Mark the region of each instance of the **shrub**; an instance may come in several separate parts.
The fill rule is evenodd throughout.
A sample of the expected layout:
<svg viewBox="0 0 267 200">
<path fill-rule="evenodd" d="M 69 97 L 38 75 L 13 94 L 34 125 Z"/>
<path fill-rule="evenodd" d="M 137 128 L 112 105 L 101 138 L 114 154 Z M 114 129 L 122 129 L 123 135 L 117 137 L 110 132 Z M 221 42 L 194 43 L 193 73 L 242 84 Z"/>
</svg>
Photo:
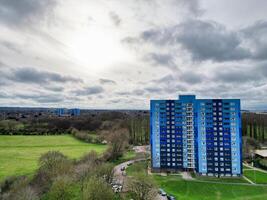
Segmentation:
<svg viewBox="0 0 267 200">
<path fill-rule="evenodd" d="M 114 173 L 113 166 L 114 168 L 113 164 L 109 163 L 104 163 L 101 165 L 99 165 L 95 172 L 95 175 L 100 178 L 101 178 L 107 182 L 107 183 L 111 183 L 113 179 Z"/>
<path fill-rule="evenodd" d="M 96 152 L 95 151 L 91 151 L 91 152 L 82 157 L 76 164 L 74 168 L 74 170 L 76 177 L 77 178 L 82 181 L 91 173 L 96 170 L 97 167 L 100 162 L 98 158 L 98 156 Z"/>
<path fill-rule="evenodd" d="M 265 159 L 260 159 L 258 162 L 260 168 L 267 170 L 267 160 Z"/>
<path fill-rule="evenodd" d="M 40 166 L 32 182 L 32 183 L 38 187 L 41 193 L 47 191 L 51 185 L 54 179 L 65 174 L 71 175 L 73 165 L 71 161 L 64 155 L 61 153 L 57 151 L 51 151 L 42 155 L 39 160 L 39 166 Z"/>
<path fill-rule="evenodd" d="M 82 194 L 83 200 L 111 200 L 115 198 L 115 196 L 110 186 L 103 180 L 95 177 L 91 177 L 86 181 Z"/>
<path fill-rule="evenodd" d="M 14 200 L 38 200 L 39 198 L 37 194 L 33 189 L 33 188 L 29 186 L 25 186 L 14 192 L 11 191 L 10 193 L 11 193 L 10 197 L 7 199 Z"/>
<path fill-rule="evenodd" d="M 0 190 L 2 194 L 0 197 L 0 199 L 7 200 L 37 200 L 39 199 L 36 191 L 29 185 L 29 181 L 27 177 L 21 176 L 23 177 L 14 177 L 6 179 L 1 185 L 1 190 Z"/>
<path fill-rule="evenodd" d="M 11 190 L 13 184 L 17 181 L 22 178 L 25 178 L 23 177 L 17 177 L 14 176 L 6 178 L 2 183 L 1 181 L 0 188 L 0 193 L 4 193 L 9 191 L 10 190 Z"/>
<path fill-rule="evenodd" d="M 70 200 L 74 198 L 75 196 L 74 191 L 73 193 L 74 187 L 73 189 L 74 184 L 73 184 L 71 179 L 69 177 L 65 176 L 60 176 L 62 177 L 57 177 L 54 181 L 45 199 L 50 200 L 54 200 L 58 199 L 63 200 Z"/>
<path fill-rule="evenodd" d="M 156 196 L 157 192 L 156 191 L 154 182 L 152 178 L 147 175 L 140 174 L 136 174 L 135 177 L 130 180 L 128 184 L 129 191 L 132 193 L 133 199 L 138 200 L 154 200 Z"/>
<path fill-rule="evenodd" d="M 126 148 L 128 144 L 129 138 L 129 131 L 126 129 L 117 129 L 110 133 L 107 139 L 110 145 L 109 149 L 108 149 L 104 155 L 104 159 L 108 161 L 112 161 L 116 160 L 123 155 L 123 153 Z"/>
<path fill-rule="evenodd" d="M 88 143 L 90 143 L 94 140 L 93 139 L 91 136 L 84 132 L 77 132 L 73 135 L 78 139 L 84 141 Z"/>
<path fill-rule="evenodd" d="M 72 164 L 70 160 L 64 155 L 58 151 L 49 151 L 41 156 L 39 160 L 40 170 L 42 170 L 49 174 L 50 174 L 51 177 L 55 177 L 59 175 L 65 174 L 69 172 L 72 166 Z"/>
</svg>

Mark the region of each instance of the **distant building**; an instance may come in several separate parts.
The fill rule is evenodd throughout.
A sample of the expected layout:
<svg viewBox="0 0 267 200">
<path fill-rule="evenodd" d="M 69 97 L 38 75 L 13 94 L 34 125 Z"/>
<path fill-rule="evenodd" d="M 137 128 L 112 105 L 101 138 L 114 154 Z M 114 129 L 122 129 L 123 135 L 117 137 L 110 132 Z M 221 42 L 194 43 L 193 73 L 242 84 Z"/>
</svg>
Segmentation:
<svg viewBox="0 0 267 200">
<path fill-rule="evenodd" d="M 55 111 L 55 114 L 60 117 L 76 116 L 79 116 L 80 114 L 80 109 L 76 108 L 70 109 L 61 108 L 57 108 Z"/>
<path fill-rule="evenodd" d="M 80 109 L 76 108 L 72 108 L 74 109 L 70 109 L 69 112 L 71 116 L 79 116 L 80 114 Z"/>
<path fill-rule="evenodd" d="M 178 100 L 151 100 L 151 108 L 150 112 L 151 116 L 150 124 L 151 128 L 151 144 L 152 170 L 157 172 L 164 171 L 172 171 L 187 170 L 194 171 L 200 175 L 217 176 L 240 176 L 242 173 L 242 139 L 241 124 L 240 103 L 240 99 L 196 99 L 194 95 L 181 95 Z"/>
<path fill-rule="evenodd" d="M 65 110 L 67 109 L 62 108 L 58 108 L 55 110 L 55 114 L 60 117 L 65 115 L 66 111 Z"/>
</svg>

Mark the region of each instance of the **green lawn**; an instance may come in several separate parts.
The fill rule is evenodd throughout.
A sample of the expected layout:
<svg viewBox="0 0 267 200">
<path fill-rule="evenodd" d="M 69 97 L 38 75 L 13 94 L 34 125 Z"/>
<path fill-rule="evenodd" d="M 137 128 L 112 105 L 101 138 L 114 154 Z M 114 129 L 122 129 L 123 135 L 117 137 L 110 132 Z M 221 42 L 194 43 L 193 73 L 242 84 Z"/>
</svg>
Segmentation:
<svg viewBox="0 0 267 200">
<path fill-rule="evenodd" d="M 71 136 L 67 135 L 60 136 L 0 136 L 0 181 L 5 177 L 13 175 L 28 175 L 32 174 L 37 167 L 38 159 L 40 155 L 48 151 L 59 151 L 71 158 L 78 158 L 82 156 L 92 150 L 94 150 L 99 153 L 101 153 L 105 151 L 107 147 L 105 145 L 91 144 L 85 143 L 76 139 Z"/>
<path fill-rule="evenodd" d="M 136 158 L 137 155 L 134 151 L 130 150 L 126 152 L 125 152 L 122 157 L 121 156 L 118 160 L 114 161 L 113 160 L 114 165 L 118 165 L 119 164 L 133 159 Z"/>
<path fill-rule="evenodd" d="M 214 182 L 227 183 L 250 183 L 247 181 L 242 177 L 238 178 L 240 177 L 232 178 L 234 177 L 222 177 L 218 178 L 216 177 L 200 176 L 194 176 L 195 179 L 202 181 L 210 181 Z"/>
<path fill-rule="evenodd" d="M 244 175 L 245 176 L 255 183 L 262 184 L 267 184 L 267 173 L 265 173 L 260 171 L 254 170 L 245 170 L 243 171 Z"/>
<path fill-rule="evenodd" d="M 126 169 L 127 175 L 128 176 L 134 176 L 136 173 L 141 174 L 139 173 L 146 174 L 147 172 L 148 171 L 144 170 L 145 169 L 147 165 L 146 162 L 142 161 L 143 162 L 139 162 L 135 163 L 131 166 Z"/>
<path fill-rule="evenodd" d="M 167 193 L 174 195 L 177 199 L 182 200 L 262 200 L 267 199 L 267 186 L 239 185 L 233 185 L 218 183 L 208 183 L 192 181 L 186 181 L 178 176 L 170 176 L 164 177 L 155 175 L 154 177 L 159 187 L 163 188 Z"/>
<path fill-rule="evenodd" d="M 170 175 L 166 176 L 153 175 L 154 179 L 156 183 L 159 188 L 163 188 L 168 194 L 171 194 L 180 200 L 262 200 L 267 199 L 267 186 L 242 185 L 243 179 L 236 178 L 232 179 L 232 183 L 236 183 L 241 182 L 240 185 L 229 184 L 230 179 L 223 179 L 219 180 L 215 178 L 205 177 L 199 179 L 219 182 L 217 183 L 213 183 L 192 181 L 188 181 L 184 180 L 179 176 Z M 132 165 L 127 168 L 127 175 L 133 175 L 136 173 L 144 173 L 145 171 L 144 167 L 145 167 L 144 163 L 140 162 Z"/>
</svg>

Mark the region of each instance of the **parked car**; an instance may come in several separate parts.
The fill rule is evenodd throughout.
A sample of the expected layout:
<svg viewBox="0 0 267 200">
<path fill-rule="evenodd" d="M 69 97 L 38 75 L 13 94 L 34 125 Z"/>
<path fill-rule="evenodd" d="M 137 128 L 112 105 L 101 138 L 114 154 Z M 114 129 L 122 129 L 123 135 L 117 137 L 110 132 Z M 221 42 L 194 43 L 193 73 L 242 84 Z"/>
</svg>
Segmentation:
<svg viewBox="0 0 267 200">
<path fill-rule="evenodd" d="M 169 200 L 176 200 L 176 198 L 174 196 L 170 195 L 168 195 L 167 198 Z"/>
<path fill-rule="evenodd" d="M 122 166 L 121 169 L 121 171 L 124 171 L 125 170 L 125 166 Z"/>
<path fill-rule="evenodd" d="M 162 196 L 167 196 L 167 194 L 164 190 L 160 188 L 159 190 L 159 194 Z"/>
<path fill-rule="evenodd" d="M 122 191 L 122 185 L 117 184 L 112 186 L 112 190 L 116 193 L 118 193 Z"/>
</svg>

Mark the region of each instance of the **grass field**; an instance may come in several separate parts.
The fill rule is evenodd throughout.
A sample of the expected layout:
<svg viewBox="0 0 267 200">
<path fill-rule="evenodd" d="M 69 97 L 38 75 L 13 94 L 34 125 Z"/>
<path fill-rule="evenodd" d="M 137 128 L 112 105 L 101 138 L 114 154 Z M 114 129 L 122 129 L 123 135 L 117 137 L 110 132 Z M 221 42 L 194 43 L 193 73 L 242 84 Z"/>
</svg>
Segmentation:
<svg viewBox="0 0 267 200">
<path fill-rule="evenodd" d="M 91 144 L 85 143 L 76 139 L 71 136 L 67 135 L 60 136 L 0 136 L 0 181 L 5 177 L 15 175 L 28 175 L 32 174 L 37 167 L 38 161 L 40 155 L 48 151 L 59 151 L 71 158 L 78 158 L 82 156 L 92 150 L 94 150 L 99 153 L 101 153 L 105 151 L 107 147 L 104 145 Z"/>
<path fill-rule="evenodd" d="M 127 176 L 135 176 L 133 175 L 137 173 L 141 174 L 139 173 L 143 174 L 146 174 L 146 170 L 143 169 L 145 169 L 147 165 L 146 166 L 146 162 L 138 162 L 134 164 L 134 165 L 127 168 Z"/>
<path fill-rule="evenodd" d="M 165 177 L 159 176 L 154 176 L 155 179 L 158 185 L 162 188 L 168 193 L 174 195 L 177 199 L 182 200 L 262 200 L 267 199 L 267 187 L 263 186 L 243 185 L 232 185 L 220 183 L 208 183 L 192 181 L 184 181 L 181 177 L 177 176 L 169 176 Z"/>
<path fill-rule="evenodd" d="M 267 184 L 267 173 L 262 172 L 260 171 L 249 169 L 250 170 L 245 170 L 243 171 L 244 175 L 245 176 L 255 183 L 260 184 Z"/>
<path fill-rule="evenodd" d="M 221 177 L 219 178 L 215 177 L 199 176 L 195 176 L 194 178 L 201 181 L 209 181 L 223 183 L 221 182 L 226 183 L 250 183 L 243 178 L 244 177 L 239 178 L 225 177 Z"/>
<path fill-rule="evenodd" d="M 188 181 L 182 179 L 181 176 L 176 176 L 172 175 L 166 176 L 153 175 L 155 181 L 158 187 L 163 188 L 167 193 L 172 195 L 181 200 L 262 200 L 267 199 L 267 186 L 243 185 L 244 181 L 243 179 L 234 178 L 232 182 L 238 184 L 229 184 L 231 179 L 220 179 L 204 177 L 202 179 L 206 181 L 211 181 L 214 183 L 205 182 L 200 182 L 192 180 Z M 144 163 L 137 163 L 127 168 L 127 175 L 134 175 L 134 173 L 145 173 Z M 218 182 L 217 184 L 213 181 Z"/>
</svg>

